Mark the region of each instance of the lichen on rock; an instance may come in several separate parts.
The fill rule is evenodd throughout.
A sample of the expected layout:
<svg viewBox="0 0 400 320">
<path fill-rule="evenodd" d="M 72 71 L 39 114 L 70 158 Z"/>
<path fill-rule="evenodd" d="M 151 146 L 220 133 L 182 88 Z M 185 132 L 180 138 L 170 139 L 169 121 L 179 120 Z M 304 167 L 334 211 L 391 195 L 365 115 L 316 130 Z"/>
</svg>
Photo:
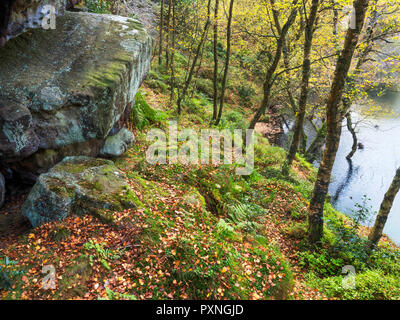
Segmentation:
<svg viewBox="0 0 400 320">
<path fill-rule="evenodd" d="M 116 167 L 112 161 L 87 157 L 68 157 L 54 167 L 47 173 L 41 175 L 32 190 L 22 208 L 23 215 L 28 218 L 32 225 L 36 227 L 44 223 L 52 221 L 59 221 L 71 215 L 78 215 L 91 214 L 107 222 L 113 222 L 114 218 L 111 212 L 131 208 L 136 208 L 140 203 L 134 192 L 130 188 L 128 184 L 126 175 Z"/>
</svg>

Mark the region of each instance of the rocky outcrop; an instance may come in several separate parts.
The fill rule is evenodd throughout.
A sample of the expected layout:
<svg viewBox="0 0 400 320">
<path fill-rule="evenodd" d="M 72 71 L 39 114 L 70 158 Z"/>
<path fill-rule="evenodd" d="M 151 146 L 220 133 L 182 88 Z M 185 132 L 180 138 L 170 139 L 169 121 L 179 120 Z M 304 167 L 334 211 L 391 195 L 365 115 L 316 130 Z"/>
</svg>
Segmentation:
<svg viewBox="0 0 400 320">
<path fill-rule="evenodd" d="M 91 214 L 107 222 L 113 222 L 114 217 L 111 212 L 131 208 L 135 208 L 140 202 L 135 194 L 129 187 L 125 173 L 117 169 L 112 161 L 85 157 L 68 157 L 53 168 L 47 173 L 40 176 L 28 197 L 22 208 L 22 214 L 27 217 L 33 226 L 36 227 L 51 221 L 59 221 L 71 215 L 78 215 Z"/>
<path fill-rule="evenodd" d="M 10 40 L 0 52 L 0 164 L 20 174 L 24 173 L 38 175 L 47 171 L 66 156 L 78 156 L 82 155 L 96 157 L 102 149 L 106 151 L 112 149 L 109 155 L 121 153 L 129 143 L 116 147 L 114 138 L 110 138 L 105 146 L 108 137 L 117 135 L 122 127 L 124 118 L 128 116 L 137 91 L 150 67 L 152 40 L 136 20 L 117 16 L 67 12 L 64 16 L 57 18 L 57 30 L 36 29 Z M 119 136 L 127 136 L 125 129 Z"/>
</svg>

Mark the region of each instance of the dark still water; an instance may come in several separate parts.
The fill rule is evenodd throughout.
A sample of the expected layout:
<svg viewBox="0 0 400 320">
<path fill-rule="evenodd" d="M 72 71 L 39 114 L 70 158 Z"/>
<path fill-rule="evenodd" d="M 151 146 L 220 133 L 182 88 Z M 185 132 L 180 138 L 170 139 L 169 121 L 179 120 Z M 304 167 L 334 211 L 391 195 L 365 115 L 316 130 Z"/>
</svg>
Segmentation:
<svg viewBox="0 0 400 320">
<path fill-rule="evenodd" d="M 373 211 L 378 211 L 382 200 L 391 183 L 397 169 L 400 165 L 400 94 L 393 94 L 386 97 L 385 102 L 392 113 L 372 118 L 369 117 L 361 122 L 356 129 L 359 142 L 364 145 L 364 149 L 357 151 L 352 160 L 352 167 L 346 159 L 346 155 L 350 152 L 352 144 L 352 138 L 346 126 L 344 126 L 340 145 L 333 170 L 332 182 L 329 190 L 334 200 L 334 206 L 339 210 L 351 216 L 352 211 L 357 203 L 362 204 L 364 195 L 370 199 L 367 206 L 372 206 Z M 395 201 L 384 231 L 395 243 L 400 244 L 400 193 Z M 358 114 L 353 114 L 354 122 L 366 118 L 361 116 L 362 112 L 361 106 Z"/>
</svg>

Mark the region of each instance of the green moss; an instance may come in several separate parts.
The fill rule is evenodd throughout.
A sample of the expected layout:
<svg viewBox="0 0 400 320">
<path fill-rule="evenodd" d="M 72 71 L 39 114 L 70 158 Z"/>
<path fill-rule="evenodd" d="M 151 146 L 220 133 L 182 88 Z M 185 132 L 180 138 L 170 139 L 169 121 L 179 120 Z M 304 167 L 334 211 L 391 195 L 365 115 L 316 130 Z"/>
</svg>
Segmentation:
<svg viewBox="0 0 400 320">
<path fill-rule="evenodd" d="M 205 210 L 206 208 L 206 201 L 204 198 L 196 188 L 191 188 L 183 197 L 183 199 L 184 203 L 189 211 L 189 212 L 193 210 L 193 208 L 201 208 L 201 210 Z"/>
<path fill-rule="evenodd" d="M 381 271 L 377 270 L 369 270 L 355 275 L 355 288 L 345 288 L 343 285 L 344 276 L 331 277 L 323 279 L 319 279 L 314 275 L 309 275 L 308 280 L 309 285 L 320 290 L 328 296 L 341 299 L 358 300 L 396 300 L 400 299 L 400 281 L 398 278 L 385 274 Z"/>
<path fill-rule="evenodd" d="M 141 202 L 137 196 L 132 190 L 128 189 L 120 200 L 123 205 L 125 205 L 125 207 L 132 207 L 132 204 L 136 206 L 137 208 L 141 208 L 144 207 L 143 203 Z"/>
<path fill-rule="evenodd" d="M 53 178 L 48 178 L 47 180 L 46 178 L 46 183 L 51 191 L 55 193 L 59 196 L 61 196 L 65 198 L 71 198 L 74 196 L 76 188 L 72 186 L 68 185 L 65 184 L 61 179 Z"/>
<path fill-rule="evenodd" d="M 132 122 L 138 129 L 143 130 L 147 126 L 151 124 L 155 124 L 164 121 L 166 118 L 166 113 L 152 109 L 146 101 L 140 90 L 136 95 L 134 108 L 133 106 L 130 117 Z"/>
<path fill-rule="evenodd" d="M 77 157 L 72 161 L 64 161 L 59 164 L 53 168 L 53 171 L 58 172 L 66 172 L 72 174 L 78 174 L 82 173 L 89 168 L 95 167 L 99 167 L 103 166 L 105 167 L 101 169 L 105 172 L 110 172 L 116 169 L 113 163 L 110 161 L 102 159 L 86 158 L 82 161 L 83 158 Z"/>
<path fill-rule="evenodd" d="M 125 53 L 120 53 L 120 57 L 104 65 L 100 69 L 96 68 L 97 69 L 88 70 L 86 75 L 87 81 L 86 85 L 90 87 L 96 88 L 96 90 L 109 89 L 114 89 L 118 87 L 122 81 L 127 75 L 127 67 L 130 61 L 129 59 L 129 55 Z"/>
<path fill-rule="evenodd" d="M 198 78 L 196 81 L 197 89 L 204 94 L 209 97 L 212 97 L 213 91 L 213 83 L 212 81 L 208 79 Z"/>
<path fill-rule="evenodd" d="M 155 79 L 151 79 L 146 82 L 148 86 L 152 89 L 156 90 L 160 93 L 167 93 L 169 88 L 167 84 L 166 84 L 161 80 Z"/>
<path fill-rule="evenodd" d="M 128 19 L 129 25 L 129 30 L 133 30 L 144 31 L 144 27 L 143 26 L 138 20 L 132 19 Z"/>
</svg>

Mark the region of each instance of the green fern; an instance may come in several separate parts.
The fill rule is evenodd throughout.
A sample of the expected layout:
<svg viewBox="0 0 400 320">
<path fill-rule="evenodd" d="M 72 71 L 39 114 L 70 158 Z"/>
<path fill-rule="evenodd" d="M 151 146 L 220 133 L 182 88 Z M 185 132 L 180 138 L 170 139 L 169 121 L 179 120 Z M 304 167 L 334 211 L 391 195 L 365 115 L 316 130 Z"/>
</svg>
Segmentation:
<svg viewBox="0 0 400 320">
<path fill-rule="evenodd" d="M 228 215 L 232 221 L 236 224 L 237 228 L 238 228 L 250 233 L 256 231 L 259 227 L 257 220 L 258 217 L 264 215 L 264 210 L 258 206 L 254 204 L 250 203 L 246 204 L 240 203 L 239 204 L 233 205 L 228 206 Z"/>
<path fill-rule="evenodd" d="M 140 130 L 142 130 L 149 125 L 160 122 L 166 119 L 165 113 L 152 109 L 148 104 L 144 98 L 140 91 L 136 94 L 136 101 L 131 113 L 131 120 L 134 125 Z"/>
</svg>

